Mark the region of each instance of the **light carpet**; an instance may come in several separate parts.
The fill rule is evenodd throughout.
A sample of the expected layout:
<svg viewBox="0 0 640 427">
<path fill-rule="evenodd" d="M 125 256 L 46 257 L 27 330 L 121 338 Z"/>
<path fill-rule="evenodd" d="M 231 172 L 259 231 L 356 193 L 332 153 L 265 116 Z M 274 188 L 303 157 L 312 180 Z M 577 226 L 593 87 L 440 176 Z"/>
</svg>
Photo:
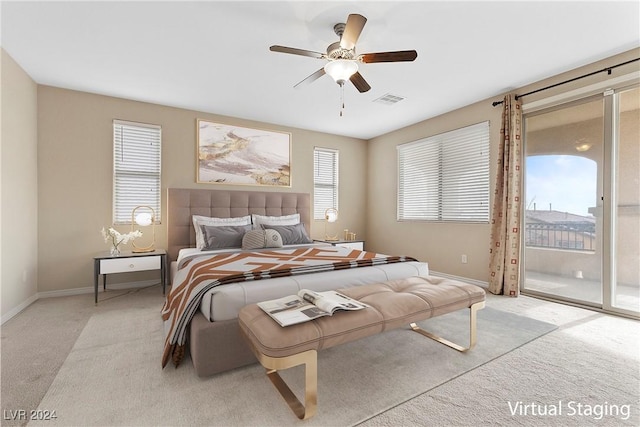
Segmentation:
<svg viewBox="0 0 640 427">
<path fill-rule="evenodd" d="M 583 427 L 587 426 L 602 427 L 640 426 L 640 331 L 638 321 L 589 311 L 573 307 L 520 297 L 517 308 L 528 315 L 553 319 L 561 325 L 559 329 L 527 344 L 417 397 L 364 422 L 359 427 L 468 426 Z M 493 301 L 501 308 L 512 309 L 508 298 Z"/>
<path fill-rule="evenodd" d="M 41 422 L 42 425 L 208 425 L 216 426 L 315 425 L 345 426 L 359 423 L 434 388 L 517 348 L 555 329 L 555 325 L 487 307 L 478 312 L 478 344 L 471 352 L 461 353 L 404 328 L 391 331 L 320 352 L 318 359 L 318 414 L 309 420 L 302 422 L 295 417 L 266 376 L 263 368 L 256 364 L 208 378 L 197 378 L 189 359 L 177 369 L 171 367 L 161 370 L 160 363 L 163 338 L 158 308 L 132 308 L 95 314 L 90 319 L 39 406 L 39 410 L 55 410 L 57 419 Z M 419 323 L 424 328 L 463 344 L 468 343 L 468 309 Z M 303 390 L 303 369 L 299 367 L 281 373 L 294 390 Z"/>
</svg>

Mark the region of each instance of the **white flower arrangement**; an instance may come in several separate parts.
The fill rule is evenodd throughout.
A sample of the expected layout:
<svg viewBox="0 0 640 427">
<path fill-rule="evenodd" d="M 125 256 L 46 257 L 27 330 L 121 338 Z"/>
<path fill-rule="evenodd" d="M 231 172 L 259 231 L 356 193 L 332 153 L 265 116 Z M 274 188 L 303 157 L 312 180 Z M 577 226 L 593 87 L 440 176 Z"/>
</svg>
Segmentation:
<svg viewBox="0 0 640 427">
<path fill-rule="evenodd" d="M 121 251 L 119 247 L 121 244 L 126 245 L 129 241 L 133 241 L 135 238 L 142 237 L 142 233 L 138 230 L 132 231 L 128 233 L 124 234 L 119 233 L 118 231 L 111 227 L 107 230 L 103 227 L 101 231 L 103 237 L 106 243 L 110 242 L 112 247 L 110 252 L 117 254 Z"/>
</svg>

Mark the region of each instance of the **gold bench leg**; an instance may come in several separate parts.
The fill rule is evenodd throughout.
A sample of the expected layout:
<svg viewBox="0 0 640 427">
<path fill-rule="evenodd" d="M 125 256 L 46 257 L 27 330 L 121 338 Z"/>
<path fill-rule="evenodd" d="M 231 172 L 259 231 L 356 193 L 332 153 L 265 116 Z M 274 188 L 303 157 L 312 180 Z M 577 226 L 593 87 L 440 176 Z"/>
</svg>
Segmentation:
<svg viewBox="0 0 640 427">
<path fill-rule="evenodd" d="M 303 420 L 312 417 L 317 412 L 317 352 L 314 350 L 309 350 L 304 352 L 286 357 L 278 358 L 263 355 L 257 352 L 257 356 L 260 362 L 267 370 L 267 375 L 282 396 L 298 418 Z M 305 404 L 303 405 L 297 398 L 286 383 L 279 374 L 278 371 L 303 364 L 305 365 Z"/>
<path fill-rule="evenodd" d="M 422 329 L 415 323 L 411 323 L 410 325 L 413 330 L 423 335 L 461 352 L 465 352 L 471 349 L 475 346 L 477 337 L 476 334 L 476 311 L 485 307 L 485 302 L 481 301 L 470 306 L 469 310 L 470 324 L 470 334 L 469 345 L 468 347 L 464 347 L 426 331 Z"/>
</svg>

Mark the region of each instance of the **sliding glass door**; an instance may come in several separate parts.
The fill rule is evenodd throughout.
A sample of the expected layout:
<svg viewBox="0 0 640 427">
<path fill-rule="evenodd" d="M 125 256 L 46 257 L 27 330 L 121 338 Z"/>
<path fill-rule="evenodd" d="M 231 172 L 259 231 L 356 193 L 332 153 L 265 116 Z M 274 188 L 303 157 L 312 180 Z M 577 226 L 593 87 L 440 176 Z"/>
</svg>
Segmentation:
<svg viewBox="0 0 640 427">
<path fill-rule="evenodd" d="M 640 116 L 638 87 L 581 100 L 525 115 L 525 182 L 526 204 L 524 224 L 524 264 L 522 292 L 529 293 L 633 315 L 640 314 Z"/>
<path fill-rule="evenodd" d="M 614 120 L 613 125 L 616 143 L 612 153 L 614 177 L 613 181 L 612 214 L 614 234 L 611 244 L 614 256 L 611 274 L 611 307 L 615 310 L 626 310 L 638 313 L 640 297 L 640 87 L 618 93 L 613 100 Z"/>
<path fill-rule="evenodd" d="M 600 98 L 531 115 L 525 116 L 526 180 L 525 250 L 525 274 L 524 289 L 574 301 L 596 305 L 602 304 L 602 251 L 601 246 L 602 215 L 597 212 L 602 209 L 602 202 L 598 196 L 602 191 L 603 162 L 604 100 Z"/>
</svg>

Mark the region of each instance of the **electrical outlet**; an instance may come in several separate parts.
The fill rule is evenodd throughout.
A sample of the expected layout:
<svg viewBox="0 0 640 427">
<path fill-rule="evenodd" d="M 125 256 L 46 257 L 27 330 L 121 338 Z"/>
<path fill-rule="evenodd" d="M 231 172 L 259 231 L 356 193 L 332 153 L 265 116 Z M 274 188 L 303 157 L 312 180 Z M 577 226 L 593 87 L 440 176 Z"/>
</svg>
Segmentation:
<svg viewBox="0 0 640 427">
<path fill-rule="evenodd" d="M 465 264 L 468 262 L 467 256 L 466 254 L 462 254 L 461 257 L 461 261 L 464 265 Z"/>
</svg>

